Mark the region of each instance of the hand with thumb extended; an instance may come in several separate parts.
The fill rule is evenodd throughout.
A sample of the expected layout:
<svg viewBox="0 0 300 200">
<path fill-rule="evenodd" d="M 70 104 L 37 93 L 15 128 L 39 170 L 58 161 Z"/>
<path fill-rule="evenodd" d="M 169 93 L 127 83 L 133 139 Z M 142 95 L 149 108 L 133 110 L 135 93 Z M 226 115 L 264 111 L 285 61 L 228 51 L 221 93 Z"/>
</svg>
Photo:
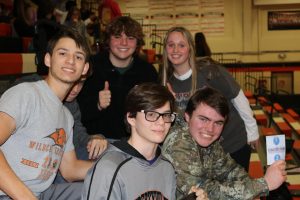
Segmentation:
<svg viewBox="0 0 300 200">
<path fill-rule="evenodd" d="M 100 91 L 99 92 L 98 99 L 99 97 L 98 108 L 100 110 L 105 109 L 110 105 L 111 101 L 111 91 L 109 89 L 109 82 L 107 81 L 105 81 L 104 85 L 104 89 Z"/>
<path fill-rule="evenodd" d="M 167 87 L 170 92 L 173 96 L 175 99 L 176 95 L 176 94 L 173 89 L 170 83 L 168 81 L 167 86 Z"/>
<path fill-rule="evenodd" d="M 264 178 L 267 183 L 270 192 L 271 191 L 277 189 L 282 183 L 286 181 L 287 175 L 286 169 L 286 165 L 285 161 L 281 160 L 278 160 L 268 167 L 266 172 Z"/>
</svg>

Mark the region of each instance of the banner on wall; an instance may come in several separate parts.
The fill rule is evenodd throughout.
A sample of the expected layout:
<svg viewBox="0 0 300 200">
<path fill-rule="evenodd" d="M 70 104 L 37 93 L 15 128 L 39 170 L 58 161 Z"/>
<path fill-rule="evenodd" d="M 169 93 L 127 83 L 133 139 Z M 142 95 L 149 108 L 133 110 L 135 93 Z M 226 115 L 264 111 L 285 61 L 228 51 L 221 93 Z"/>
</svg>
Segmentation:
<svg viewBox="0 0 300 200">
<path fill-rule="evenodd" d="M 146 0 L 142 1 L 138 0 L 125 0 L 126 13 L 130 13 L 131 17 L 139 16 L 139 17 L 143 16 L 144 24 L 155 24 L 159 30 L 166 30 L 173 26 L 183 26 L 190 30 L 193 34 L 197 32 L 203 32 L 207 35 L 220 35 L 224 34 L 225 25 L 224 10 L 224 0 L 192 0 L 188 1 L 176 0 Z"/>
<path fill-rule="evenodd" d="M 145 49 L 154 49 L 158 55 L 162 52 L 162 44 L 166 31 L 170 28 L 176 26 L 182 26 L 188 29 L 193 35 L 198 32 L 202 32 L 206 35 L 224 35 L 225 26 L 224 7 L 224 0 L 191 0 L 187 1 L 177 0 L 124 0 L 125 10 L 122 12 L 129 13 L 131 17 L 135 19 L 142 24 L 145 37 Z"/>
<path fill-rule="evenodd" d="M 300 11 L 272 11 L 268 12 L 268 30 L 293 30 L 300 29 Z"/>
<path fill-rule="evenodd" d="M 200 7 L 201 12 L 200 27 L 202 31 L 206 35 L 223 35 L 224 33 L 225 26 L 224 9 L 224 1 L 222 0 L 201 0 Z"/>
</svg>

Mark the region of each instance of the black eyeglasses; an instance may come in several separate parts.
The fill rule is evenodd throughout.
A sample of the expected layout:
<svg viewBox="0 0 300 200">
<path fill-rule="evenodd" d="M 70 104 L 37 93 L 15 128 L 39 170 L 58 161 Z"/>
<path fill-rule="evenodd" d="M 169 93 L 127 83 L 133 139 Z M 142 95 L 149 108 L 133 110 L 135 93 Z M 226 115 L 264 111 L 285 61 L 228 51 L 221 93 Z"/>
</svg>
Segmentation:
<svg viewBox="0 0 300 200">
<path fill-rule="evenodd" d="M 140 112 L 144 113 L 145 115 L 145 119 L 148 121 L 153 122 L 157 121 L 160 117 L 161 115 L 162 117 L 164 122 L 166 123 L 170 123 L 174 122 L 174 121 L 176 117 L 176 113 L 161 113 L 154 111 L 149 111 L 141 110 Z"/>
</svg>

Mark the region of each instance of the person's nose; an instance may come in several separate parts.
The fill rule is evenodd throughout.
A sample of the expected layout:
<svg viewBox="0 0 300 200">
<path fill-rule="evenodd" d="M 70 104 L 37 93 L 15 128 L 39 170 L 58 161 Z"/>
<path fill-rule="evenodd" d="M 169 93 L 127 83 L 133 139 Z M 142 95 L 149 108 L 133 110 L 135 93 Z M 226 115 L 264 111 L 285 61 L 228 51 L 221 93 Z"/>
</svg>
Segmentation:
<svg viewBox="0 0 300 200">
<path fill-rule="evenodd" d="M 121 45 L 127 45 L 128 41 L 126 40 L 129 38 L 125 37 L 122 37 L 121 40 Z"/>
<path fill-rule="evenodd" d="M 208 122 L 206 125 L 206 130 L 210 132 L 213 132 L 214 128 L 214 123 L 212 122 Z"/>
<path fill-rule="evenodd" d="M 162 115 L 160 116 L 159 117 L 156 122 L 159 124 L 163 125 L 165 123 Z"/>
<path fill-rule="evenodd" d="M 79 93 L 80 88 L 78 84 L 75 84 L 72 90 L 77 93 Z"/>
<path fill-rule="evenodd" d="M 71 64 L 74 64 L 75 62 L 75 56 L 71 55 L 69 55 L 67 59 L 67 62 Z"/>
<path fill-rule="evenodd" d="M 174 45 L 173 50 L 174 53 L 177 53 L 178 51 L 178 46 L 176 45 Z"/>
</svg>

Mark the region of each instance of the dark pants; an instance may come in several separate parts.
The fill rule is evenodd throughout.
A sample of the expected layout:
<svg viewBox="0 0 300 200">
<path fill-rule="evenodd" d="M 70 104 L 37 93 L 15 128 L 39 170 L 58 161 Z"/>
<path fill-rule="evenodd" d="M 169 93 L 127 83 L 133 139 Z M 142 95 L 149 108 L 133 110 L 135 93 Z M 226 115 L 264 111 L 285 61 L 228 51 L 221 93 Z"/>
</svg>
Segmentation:
<svg viewBox="0 0 300 200">
<path fill-rule="evenodd" d="M 239 164 L 248 172 L 249 168 L 250 159 L 251 153 L 251 147 L 247 144 L 242 147 L 242 148 L 237 151 L 230 154 L 233 159 Z"/>
</svg>

